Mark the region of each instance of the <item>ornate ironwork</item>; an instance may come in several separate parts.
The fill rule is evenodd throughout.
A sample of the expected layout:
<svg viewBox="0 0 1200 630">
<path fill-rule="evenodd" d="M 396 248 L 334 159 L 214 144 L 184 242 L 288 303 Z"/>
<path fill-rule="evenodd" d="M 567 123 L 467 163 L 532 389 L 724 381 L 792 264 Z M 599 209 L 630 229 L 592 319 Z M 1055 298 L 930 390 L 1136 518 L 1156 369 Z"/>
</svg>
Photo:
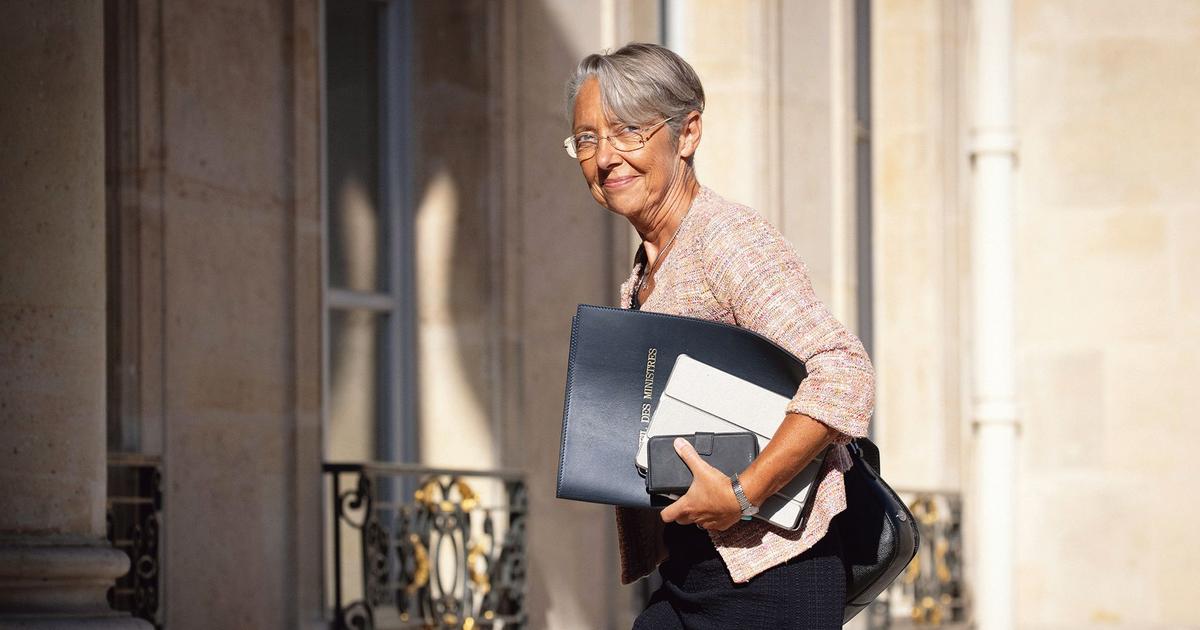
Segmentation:
<svg viewBox="0 0 1200 630">
<path fill-rule="evenodd" d="M 114 547 L 123 551 L 129 556 L 131 567 L 129 572 L 117 580 L 107 593 L 112 609 L 128 612 L 151 623 L 157 628 L 162 628 L 164 621 L 160 598 L 162 575 L 159 551 L 161 517 L 163 506 L 161 487 L 161 464 L 160 459 L 141 455 L 110 453 L 108 460 L 107 519 L 108 539 Z"/>
<path fill-rule="evenodd" d="M 962 563 L 962 501 L 959 492 L 900 492 L 917 521 L 922 543 L 917 555 L 904 572 L 872 607 L 869 623 L 870 628 L 941 627 L 948 628 L 966 627 L 968 614 Z"/>
<path fill-rule="evenodd" d="M 525 521 L 529 506 L 523 476 L 512 472 L 447 470 L 408 465 L 366 464 L 326 464 L 323 469 L 330 482 L 333 511 L 333 546 L 334 628 L 523 628 L 528 621 L 524 607 L 525 581 Z M 479 487 L 494 480 L 502 497 L 489 505 Z"/>
</svg>

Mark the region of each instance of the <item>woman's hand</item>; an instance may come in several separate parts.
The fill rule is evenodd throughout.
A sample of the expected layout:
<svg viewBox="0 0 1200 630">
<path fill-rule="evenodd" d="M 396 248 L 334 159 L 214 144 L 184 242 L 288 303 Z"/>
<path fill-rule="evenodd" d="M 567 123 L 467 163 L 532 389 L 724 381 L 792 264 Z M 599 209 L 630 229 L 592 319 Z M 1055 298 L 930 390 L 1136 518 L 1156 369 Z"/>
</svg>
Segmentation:
<svg viewBox="0 0 1200 630">
<path fill-rule="evenodd" d="M 690 443 L 679 437 L 674 442 L 675 449 L 693 474 L 693 482 L 686 494 L 661 512 L 663 522 L 674 522 L 682 524 L 696 524 L 706 530 L 724 531 L 742 519 L 740 505 L 733 491 L 730 478 L 703 460 Z"/>
</svg>

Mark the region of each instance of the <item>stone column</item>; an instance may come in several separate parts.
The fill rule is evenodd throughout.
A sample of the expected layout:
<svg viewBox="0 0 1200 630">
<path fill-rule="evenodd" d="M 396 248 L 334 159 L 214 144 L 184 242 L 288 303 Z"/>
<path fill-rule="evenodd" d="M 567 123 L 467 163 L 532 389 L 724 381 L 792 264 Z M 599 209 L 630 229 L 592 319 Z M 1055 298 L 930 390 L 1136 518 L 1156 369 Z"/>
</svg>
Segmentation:
<svg viewBox="0 0 1200 630">
<path fill-rule="evenodd" d="M 7 3 L 0 25 L 0 220 L 0 628 L 150 628 L 149 624 L 109 610 L 106 589 L 129 568 L 128 558 L 105 540 L 105 278 L 103 2 L 53 0 Z"/>
</svg>

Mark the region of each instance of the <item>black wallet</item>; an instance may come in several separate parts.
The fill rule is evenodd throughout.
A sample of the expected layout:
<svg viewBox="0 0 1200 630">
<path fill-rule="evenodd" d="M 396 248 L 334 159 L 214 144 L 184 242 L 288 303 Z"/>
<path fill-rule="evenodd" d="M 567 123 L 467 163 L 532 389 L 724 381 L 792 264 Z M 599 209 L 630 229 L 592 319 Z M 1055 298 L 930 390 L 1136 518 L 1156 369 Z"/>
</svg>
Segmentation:
<svg viewBox="0 0 1200 630">
<path fill-rule="evenodd" d="M 673 445 L 676 438 L 682 437 L 693 445 L 702 459 L 728 476 L 742 472 L 758 454 L 757 436 L 750 432 L 710 433 L 700 432 L 690 435 L 664 435 L 651 437 L 648 441 L 646 484 L 648 493 L 655 494 L 684 494 L 693 482 L 693 476 L 687 465 L 677 453 Z"/>
</svg>

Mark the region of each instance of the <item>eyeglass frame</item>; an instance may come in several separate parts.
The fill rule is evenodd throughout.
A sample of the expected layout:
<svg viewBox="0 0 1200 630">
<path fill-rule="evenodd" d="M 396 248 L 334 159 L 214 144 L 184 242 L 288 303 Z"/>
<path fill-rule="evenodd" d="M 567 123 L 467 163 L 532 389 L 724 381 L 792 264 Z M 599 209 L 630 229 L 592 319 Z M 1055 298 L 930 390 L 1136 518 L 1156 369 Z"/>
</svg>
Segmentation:
<svg viewBox="0 0 1200 630">
<path fill-rule="evenodd" d="M 644 131 L 632 132 L 632 135 L 637 136 L 640 140 L 640 144 L 635 147 L 625 149 L 621 149 L 611 142 L 612 136 L 621 134 L 611 134 L 607 136 L 602 136 L 597 133 L 596 148 L 598 152 L 600 140 L 608 139 L 614 150 L 624 153 L 625 152 L 634 151 L 643 148 L 653 134 L 666 123 L 674 119 L 679 117 L 679 115 L 675 115 L 662 120 L 652 125 Z M 580 134 L 572 134 L 563 140 L 563 145 L 569 156 L 581 162 L 590 159 L 595 156 L 595 152 L 586 158 L 579 158 L 577 148 L 574 141 L 575 137 Z"/>
</svg>

